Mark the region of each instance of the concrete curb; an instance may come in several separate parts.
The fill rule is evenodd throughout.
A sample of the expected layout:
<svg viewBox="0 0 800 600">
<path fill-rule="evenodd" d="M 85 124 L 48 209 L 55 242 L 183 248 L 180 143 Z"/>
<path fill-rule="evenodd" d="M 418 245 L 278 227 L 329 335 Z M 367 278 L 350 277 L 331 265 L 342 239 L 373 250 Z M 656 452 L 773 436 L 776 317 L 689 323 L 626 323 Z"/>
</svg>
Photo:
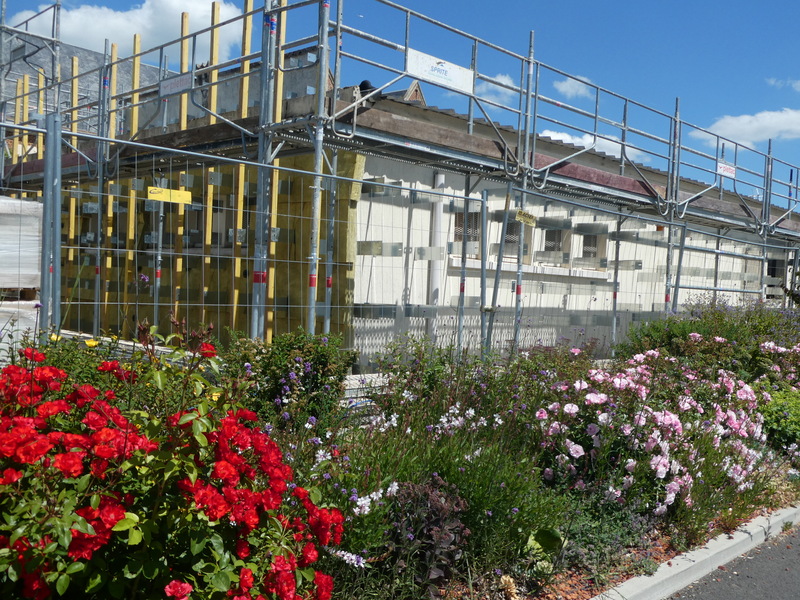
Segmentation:
<svg viewBox="0 0 800 600">
<path fill-rule="evenodd" d="M 704 546 L 673 558 L 670 564 L 662 564 L 653 576 L 638 576 L 596 596 L 591 600 L 663 600 L 744 553 L 754 548 L 774 535 L 781 533 L 785 525 L 800 522 L 800 506 L 783 509 L 765 517 L 759 517 L 737 529 L 731 536 L 724 534 L 712 539 Z"/>
</svg>

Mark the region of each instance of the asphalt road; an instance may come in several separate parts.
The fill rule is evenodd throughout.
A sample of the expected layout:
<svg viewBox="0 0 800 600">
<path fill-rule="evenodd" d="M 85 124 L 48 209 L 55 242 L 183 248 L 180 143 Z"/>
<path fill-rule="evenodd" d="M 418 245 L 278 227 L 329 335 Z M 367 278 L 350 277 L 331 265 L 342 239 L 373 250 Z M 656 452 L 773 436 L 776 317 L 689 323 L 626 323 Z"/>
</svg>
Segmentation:
<svg viewBox="0 0 800 600">
<path fill-rule="evenodd" d="M 796 526 L 793 531 L 776 536 L 675 594 L 669 596 L 668 600 L 748 600 L 752 599 L 775 600 L 800 600 L 800 530 Z"/>
</svg>

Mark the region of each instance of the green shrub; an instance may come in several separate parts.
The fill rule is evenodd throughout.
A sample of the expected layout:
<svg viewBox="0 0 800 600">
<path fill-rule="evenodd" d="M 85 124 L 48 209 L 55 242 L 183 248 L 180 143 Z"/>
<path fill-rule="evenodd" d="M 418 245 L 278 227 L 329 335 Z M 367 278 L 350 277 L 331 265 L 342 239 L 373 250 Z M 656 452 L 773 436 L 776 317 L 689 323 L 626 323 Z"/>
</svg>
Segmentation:
<svg viewBox="0 0 800 600">
<path fill-rule="evenodd" d="M 324 424 L 338 411 L 344 388 L 344 379 L 356 357 L 356 352 L 342 349 L 342 337 L 334 335 L 311 335 L 299 328 L 296 332 L 279 335 L 269 345 L 259 339 L 251 340 L 241 334 L 231 333 L 232 341 L 220 354 L 226 365 L 227 374 L 236 377 L 245 377 L 252 383 L 247 406 L 266 421 L 282 429 L 302 427 L 310 416 Z"/>
<path fill-rule="evenodd" d="M 764 417 L 764 430 L 767 435 L 768 443 L 778 451 L 794 444 L 800 444 L 800 392 L 794 391 L 781 391 L 772 393 L 772 400 L 761 410 Z"/>
</svg>

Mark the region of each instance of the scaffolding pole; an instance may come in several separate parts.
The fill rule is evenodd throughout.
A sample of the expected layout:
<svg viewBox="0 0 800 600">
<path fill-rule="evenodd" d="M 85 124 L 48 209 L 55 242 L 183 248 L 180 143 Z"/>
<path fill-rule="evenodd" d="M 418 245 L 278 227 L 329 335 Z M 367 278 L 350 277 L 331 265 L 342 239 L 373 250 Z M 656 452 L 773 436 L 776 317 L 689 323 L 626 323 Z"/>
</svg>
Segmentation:
<svg viewBox="0 0 800 600">
<path fill-rule="evenodd" d="M 525 94 L 523 151 L 522 162 L 524 169 L 522 184 L 523 189 L 528 189 L 530 173 L 535 167 L 531 149 L 531 137 L 536 133 L 530 129 L 532 125 L 531 112 L 532 99 L 534 80 L 534 31 L 530 31 Z M 509 352 L 513 356 L 518 351 L 522 312 L 522 295 L 525 223 L 520 221 L 519 226 L 517 257 L 517 266 L 515 286 L 515 311 L 512 346 Z M 524 193 L 519 196 L 516 207 L 524 210 L 526 197 Z"/>
<path fill-rule="evenodd" d="M 271 139 L 266 132 L 266 128 L 272 123 L 274 108 L 275 82 L 274 83 L 276 49 L 277 17 L 275 13 L 269 11 L 265 2 L 262 26 L 261 60 L 260 73 L 261 79 L 258 142 L 258 161 L 257 190 L 254 232 L 254 262 L 252 279 L 253 289 L 253 297 L 250 324 L 250 335 L 252 339 L 263 338 L 265 334 L 265 314 L 267 298 L 268 269 L 267 269 L 271 222 L 271 170 L 268 166 L 272 160 L 272 146 Z"/>
<path fill-rule="evenodd" d="M 335 216 L 337 193 L 337 181 L 333 178 L 329 178 L 328 183 L 327 234 L 326 239 L 326 278 L 325 301 L 325 308 L 323 328 L 323 333 L 327 334 L 330 333 L 332 312 L 334 265 L 335 221 Z M 338 172 L 338 151 L 334 150 L 331 164 L 331 168 L 334 173 Z"/>
<path fill-rule="evenodd" d="M 615 358 L 619 322 L 618 307 L 618 298 L 620 285 L 619 280 L 620 246 L 621 243 L 620 238 L 621 227 L 624 219 L 621 213 L 617 218 L 616 237 L 614 255 L 613 288 L 612 295 L 612 318 L 611 341 L 611 356 Z"/>
<path fill-rule="evenodd" d="M 95 266 L 95 281 L 94 298 L 96 309 L 93 313 L 93 323 L 92 334 L 97 337 L 100 333 L 100 324 L 101 312 L 99 308 L 101 303 L 102 261 L 104 218 L 104 194 L 107 146 L 107 141 L 102 141 L 109 135 L 108 128 L 108 105 L 110 88 L 109 65 L 110 41 L 105 39 L 104 65 L 100 70 L 98 113 L 98 135 L 100 139 L 97 145 L 96 163 L 97 173 L 97 190 L 96 194 L 97 206 L 97 222 Z M 154 325 L 158 324 L 157 310 L 154 317 Z M 155 276 L 160 279 L 160 266 Z M 158 302 L 158 297 L 156 297 L 156 307 Z"/>
<path fill-rule="evenodd" d="M 459 284 L 459 293 L 457 315 L 457 349 L 458 355 L 460 358 L 463 347 L 463 336 L 465 305 L 466 273 L 467 239 L 468 235 L 469 213 L 469 194 L 471 179 L 468 174 L 465 179 L 465 195 L 463 199 L 462 220 L 461 261 Z"/>
<path fill-rule="evenodd" d="M 488 227 L 488 190 L 483 190 L 481 195 L 480 220 L 480 313 L 481 339 L 481 357 L 486 358 L 490 345 L 490 333 L 488 329 L 487 316 L 488 309 L 486 305 L 487 285 L 487 281 Z"/>
<path fill-rule="evenodd" d="M 313 119 L 314 123 L 314 174 L 312 190 L 312 203 L 311 226 L 308 263 L 309 267 L 308 282 L 308 294 L 307 333 L 315 334 L 317 292 L 319 237 L 320 230 L 321 212 L 324 131 L 326 122 L 325 106 L 329 59 L 328 54 L 329 21 L 330 5 L 329 0 L 322 0 L 319 7 L 318 48 L 318 74 L 316 95 L 317 101 L 315 114 Z"/>
</svg>

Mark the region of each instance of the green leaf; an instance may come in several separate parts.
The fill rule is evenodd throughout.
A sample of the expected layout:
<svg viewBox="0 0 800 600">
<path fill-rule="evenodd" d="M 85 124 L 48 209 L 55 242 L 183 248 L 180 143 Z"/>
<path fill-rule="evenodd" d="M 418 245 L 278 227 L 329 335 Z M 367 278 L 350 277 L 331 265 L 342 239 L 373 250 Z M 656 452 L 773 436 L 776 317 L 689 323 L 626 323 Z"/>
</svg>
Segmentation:
<svg viewBox="0 0 800 600">
<path fill-rule="evenodd" d="M 192 555 L 196 555 L 200 553 L 205 547 L 208 540 L 202 533 L 196 536 L 198 537 L 192 536 L 190 539 L 190 550 Z"/>
<path fill-rule="evenodd" d="M 90 499 L 90 507 L 95 510 L 99 508 L 101 497 L 97 494 L 93 494 Z"/>
<path fill-rule="evenodd" d="M 159 572 L 159 566 L 157 562 L 151 560 L 145 563 L 143 569 L 143 573 L 145 577 L 150 580 L 154 579 L 158 576 Z"/>
<path fill-rule="evenodd" d="M 304 580 L 309 582 L 313 581 L 315 576 L 315 572 L 313 568 L 310 567 L 306 568 L 297 570 L 297 574 Z"/>
<path fill-rule="evenodd" d="M 86 593 L 92 593 L 98 590 L 102 587 L 103 581 L 103 577 L 101 573 L 95 572 L 90 576 L 85 589 Z"/>
<path fill-rule="evenodd" d="M 79 493 L 85 492 L 89 485 L 91 481 L 93 476 L 89 473 L 81 477 L 77 480 L 76 489 Z"/>
<path fill-rule="evenodd" d="M 208 441 L 206 437 L 203 433 L 196 433 L 195 432 L 194 437 L 198 444 L 202 447 L 207 447 L 208 445 Z"/>
<path fill-rule="evenodd" d="M 9 564 L 7 572 L 7 576 L 10 581 L 15 582 L 18 580 L 19 576 L 17 572 L 16 567 L 14 564 Z"/>
<path fill-rule="evenodd" d="M 77 517 L 71 527 L 82 533 L 90 535 L 97 535 L 94 529 L 83 517 Z"/>
<path fill-rule="evenodd" d="M 70 582 L 70 576 L 65 573 L 60 575 L 56 583 L 56 590 L 59 595 L 64 595 L 69 586 Z"/>
<path fill-rule="evenodd" d="M 557 530 L 550 528 L 539 529 L 532 537 L 534 541 L 538 543 L 545 552 L 549 554 L 554 554 L 560 551 L 563 545 L 563 538 Z M 531 544 L 531 539 L 529 538 L 529 544 Z"/>
<path fill-rule="evenodd" d="M 212 586 L 217 590 L 225 592 L 229 590 L 231 583 L 231 578 L 230 574 L 226 571 L 219 571 L 212 576 L 211 579 Z"/>
<path fill-rule="evenodd" d="M 153 383 L 159 390 L 163 391 L 165 387 L 165 373 L 162 371 L 155 371 L 152 375 Z"/>
<path fill-rule="evenodd" d="M 143 537 L 143 533 L 141 529 L 137 527 L 134 527 L 129 530 L 128 545 L 137 545 L 142 541 Z"/>
<path fill-rule="evenodd" d="M 122 573 L 125 578 L 132 579 L 138 576 L 142 569 L 142 565 L 141 561 L 134 560 L 130 560 L 123 566 Z"/>
<path fill-rule="evenodd" d="M 163 476 L 165 481 L 174 473 L 180 469 L 180 462 L 175 459 L 171 459 L 164 468 Z"/>
<path fill-rule="evenodd" d="M 136 521 L 128 518 L 124 518 L 119 521 L 113 526 L 112 531 L 126 531 L 130 529 L 136 525 Z"/>
<path fill-rule="evenodd" d="M 66 574 L 73 574 L 84 570 L 86 564 L 82 562 L 74 562 L 69 564 L 66 570 Z"/>
<path fill-rule="evenodd" d="M 219 555 L 225 554 L 224 542 L 222 538 L 219 534 L 215 534 L 211 536 L 210 540 L 213 550 Z"/>
<path fill-rule="evenodd" d="M 322 500 L 322 495 L 319 489 L 315 487 L 313 487 L 307 491 L 309 491 L 309 498 L 315 505 L 319 505 Z"/>
<path fill-rule="evenodd" d="M 181 425 L 185 424 L 194 420 L 200 416 L 195 412 L 189 412 L 182 415 L 179 420 L 177 424 Z"/>
</svg>

